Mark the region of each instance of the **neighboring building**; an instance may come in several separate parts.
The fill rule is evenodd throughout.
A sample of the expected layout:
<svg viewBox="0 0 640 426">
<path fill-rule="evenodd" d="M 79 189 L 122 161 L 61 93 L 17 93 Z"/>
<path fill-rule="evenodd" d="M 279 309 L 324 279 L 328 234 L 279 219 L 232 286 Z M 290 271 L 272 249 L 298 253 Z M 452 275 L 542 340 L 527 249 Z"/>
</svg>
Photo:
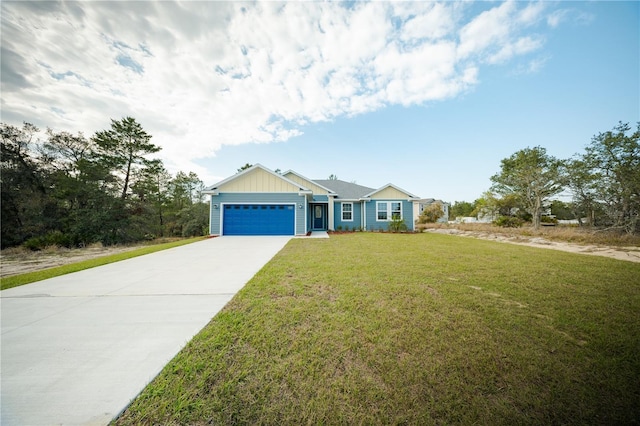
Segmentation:
<svg viewBox="0 0 640 426">
<path fill-rule="evenodd" d="M 443 216 L 436 222 L 441 223 L 447 223 L 449 218 L 449 214 L 450 204 L 445 202 L 441 200 L 437 200 L 432 198 L 423 199 L 417 200 L 416 207 L 418 208 L 414 214 L 417 219 L 424 210 L 427 207 L 435 203 L 438 203 L 442 206 Z"/>
<path fill-rule="evenodd" d="M 206 189 L 203 193 L 210 196 L 210 235 L 306 235 L 309 231 L 322 230 L 351 229 L 375 231 L 387 229 L 392 218 L 402 218 L 409 230 L 414 230 L 419 198 L 391 183 L 376 189 L 338 180 L 311 180 L 291 170 L 280 174 L 257 164 Z"/>
</svg>

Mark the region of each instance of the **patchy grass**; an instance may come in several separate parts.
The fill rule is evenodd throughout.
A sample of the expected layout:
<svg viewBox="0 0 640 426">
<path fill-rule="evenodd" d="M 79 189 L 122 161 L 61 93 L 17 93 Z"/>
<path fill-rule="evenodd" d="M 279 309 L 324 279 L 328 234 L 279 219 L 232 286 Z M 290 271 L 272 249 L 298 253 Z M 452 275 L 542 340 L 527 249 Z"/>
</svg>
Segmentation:
<svg viewBox="0 0 640 426">
<path fill-rule="evenodd" d="M 171 248 L 202 240 L 205 237 L 198 237 L 196 238 L 186 239 L 140 247 L 141 248 L 115 254 L 98 257 L 86 260 L 55 267 L 22 274 L 0 278 L 0 289 L 3 290 L 38 281 L 107 264 L 139 256 Z"/>
<path fill-rule="evenodd" d="M 121 416 L 115 424 L 191 424 L 491 424 L 500 425 L 577 424 L 633 424 L 640 416 L 640 264 L 446 235 L 359 233 L 333 236 L 328 240 L 294 239 L 239 292 L 232 300 L 164 369 Z"/>
<path fill-rule="evenodd" d="M 559 241 L 585 245 L 624 246 L 629 246 L 640 247 L 640 235 L 624 233 L 618 230 L 614 231 L 610 231 L 594 229 L 588 227 L 566 226 L 543 226 L 536 231 L 532 226 L 524 226 L 520 228 L 505 228 L 487 223 L 453 223 L 449 224 L 437 223 L 432 224 L 424 224 L 418 225 L 419 228 L 430 229 L 455 229 L 483 234 L 495 235 L 496 234 L 511 237 L 521 237 L 525 238 L 538 237 L 553 241 Z"/>
</svg>

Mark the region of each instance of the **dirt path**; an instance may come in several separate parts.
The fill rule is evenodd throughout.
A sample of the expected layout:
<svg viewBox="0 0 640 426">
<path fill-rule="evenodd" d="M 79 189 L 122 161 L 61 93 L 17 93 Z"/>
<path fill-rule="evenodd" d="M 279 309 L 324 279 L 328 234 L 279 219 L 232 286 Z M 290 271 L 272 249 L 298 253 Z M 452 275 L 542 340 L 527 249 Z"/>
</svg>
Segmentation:
<svg viewBox="0 0 640 426">
<path fill-rule="evenodd" d="M 3 250 L 0 256 L 0 277 L 26 273 L 77 262 L 103 256 L 129 251 L 139 248 L 140 246 L 117 247 L 91 247 L 80 249 L 49 249 L 37 252 L 32 252 L 28 250 L 16 249 Z"/>
<path fill-rule="evenodd" d="M 623 247 L 618 247 L 594 245 L 583 245 L 564 242 L 552 241 L 537 237 L 510 236 L 485 232 L 466 231 L 455 229 L 427 229 L 426 232 L 430 232 L 437 233 L 484 239 L 500 242 L 522 245 L 533 247 L 558 250 L 568 252 L 599 256 L 640 263 L 640 247 L 635 246 Z"/>
</svg>

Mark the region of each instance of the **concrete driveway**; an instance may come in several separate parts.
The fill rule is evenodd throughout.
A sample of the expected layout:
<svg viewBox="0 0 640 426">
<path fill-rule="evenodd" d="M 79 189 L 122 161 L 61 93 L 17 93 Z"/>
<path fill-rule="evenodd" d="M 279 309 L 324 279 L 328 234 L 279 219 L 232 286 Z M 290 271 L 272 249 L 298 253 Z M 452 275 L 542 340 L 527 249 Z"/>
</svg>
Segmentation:
<svg viewBox="0 0 640 426">
<path fill-rule="evenodd" d="M 104 425 L 120 413 L 198 331 L 202 329 L 245 283 L 289 241 L 290 237 L 221 237 L 191 244 L 7 290 L 0 292 L 1 322 L 1 362 L 0 366 L 1 406 L 0 425 Z"/>
</svg>

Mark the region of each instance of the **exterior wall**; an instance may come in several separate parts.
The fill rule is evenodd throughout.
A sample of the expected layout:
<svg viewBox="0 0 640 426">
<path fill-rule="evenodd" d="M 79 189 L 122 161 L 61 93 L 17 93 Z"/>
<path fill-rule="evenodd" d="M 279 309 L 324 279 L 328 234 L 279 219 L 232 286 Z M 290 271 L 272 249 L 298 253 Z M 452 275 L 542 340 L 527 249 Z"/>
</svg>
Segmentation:
<svg viewBox="0 0 640 426">
<path fill-rule="evenodd" d="M 331 230 L 335 230 L 335 213 L 334 215 L 335 207 L 334 209 L 335 202 L 335 198 L 336 197 L 332 196 L 328 198 L 328 229 Z"/>
<path fill-rule="evenodd" d="M 252 171 L 229 182 L 219 187 L 218 190 L 221 193 L 258 192 L 271 192 L 275 193 L 290 192 L 298 193 L 300 189 L 287 181 L 260 168 L 257 168 Z"/>
<path fill-rule="evenodd" d="M 393 200 L 406 199 L 410 197 L 409 195 L 392 187 L 388 187 L 372 195 L 370 199 L 374 199 L 382 201 L 385 200 Z"/>
<path fill-rule="evenodd" d="M 448 223 L 449 219 L 450 212 L 449 209 L 450 205 L 448 203 L 444 203 L 443 206 L 444 217 L 440 218 L 438 222 L 444 223 Z"/>
<path fill-rule="evenodd" d="M 448 223 L 449 219 L 449 210 L 450 204 L 442 202 L 442 206 L 443 216 L 436 221 L 439 223 Z M 416 221 L 422 212 L 425 208 L 431 205 L 431 204 L 416 203 L 414 205 L 414 217 Z M 439 200 L 435 202 L 440 202 Z"/>
<path fill-rule="evenodd" d="M 340 229 L 346 229 L 347 226 L 351 231 L 355 228 L 359 228 L 363 227 L 362 220 L 362 203 L 357 201 L 349 202 L 351 201 L 342 201 L 338 199 L 334 203 L 334 231 L 341 227 Z M 342 221 L 342 202 L 348 202 L 353 204 L 353 211 L 352 215 L 353 219 L 352 221 Z"/>
<path fill-rule="evenodd" d="M 221 235 L 222 229 L 222 213 L 224 204 L 295 204 L 295 235 L 305 235 L 307 231 L 307 216 L 308 206 L 306 197 L 297 193 L 257 193 L 225 193 L 211 196 L 210 211 L 210 235 Z"/>
<path fill-rule="evenodd" d="M 387 231 L 390 220 L 384 221 L 377 221 L 376 203 L 381 201 L 390 202 L 400 202 L 402 205 L 402 217 L 409 231 L 415 229 L 415 219 L 417 218 L 414 214 L 414 203 L 406 200 L 390 199 L 377 199 L 365 202 L 365 215 L 366 231 Z"/>
<path fill-rule="evenodd" d="M 293 173 L 288 173 L 283 176 L 292 181 L 297 183 L 306 188 L 312 191 L 314 195 L 317 194 L 325 194 L 323 195 L 329 194 L 327 190 L 322 188 L 313 182 L 302 178 Z"/>
</svg>

